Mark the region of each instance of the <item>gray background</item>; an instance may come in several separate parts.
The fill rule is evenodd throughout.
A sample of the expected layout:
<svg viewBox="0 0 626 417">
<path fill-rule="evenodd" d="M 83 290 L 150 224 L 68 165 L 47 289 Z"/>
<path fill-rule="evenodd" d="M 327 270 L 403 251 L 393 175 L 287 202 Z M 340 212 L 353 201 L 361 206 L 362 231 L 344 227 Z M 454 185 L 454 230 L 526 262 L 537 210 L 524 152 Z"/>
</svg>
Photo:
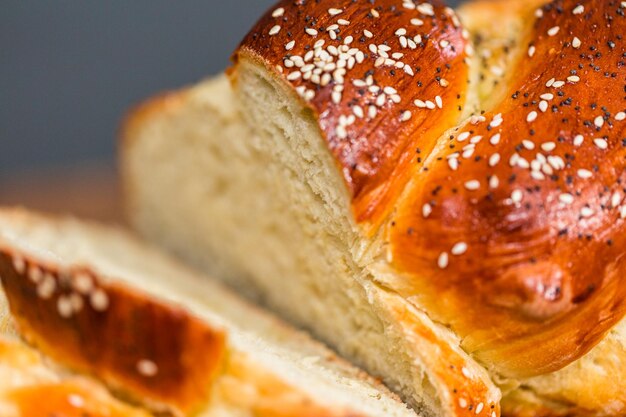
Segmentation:
<svg viewBox="0 0 626 417">
<path fill-rule="evenodd" d="M 229 55 L 259 15 L 273 4 L 275 0 L 83 0 L 0 0 L 0 179 L 12 173 L 96 160 L 112 161 L 115 149 L 116 130 L 125 111 L 133 104 L 157 92 L 186 85 L 210 74 L 218 73 L 227 66 Z"/>
</svg>

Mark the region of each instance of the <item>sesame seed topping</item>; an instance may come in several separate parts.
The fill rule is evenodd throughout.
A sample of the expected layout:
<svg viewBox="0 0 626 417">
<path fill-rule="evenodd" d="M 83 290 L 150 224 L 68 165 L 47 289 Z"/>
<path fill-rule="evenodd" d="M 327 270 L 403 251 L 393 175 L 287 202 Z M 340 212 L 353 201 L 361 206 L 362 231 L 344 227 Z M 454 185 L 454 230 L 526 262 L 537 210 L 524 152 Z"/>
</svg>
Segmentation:
<svg viewBox="0 0 626 417">
<path fill-rule="evenodd" d="M 538 114 L 536 111 L 532 111 L 528 114 L 527 118 L 527 122 L 532 123 L 530 122 L 534 122 L 537 118 Z"/>
<path fill-rule="evenodd" d="M 475 191 L 479 189 L 480 189 L 480 182 L 477 180 L 470 180 L 472 181 L 467 181 L 464 185 L 467 190 L 471 191 Z"/>
<path fill-rule="evenodd" d="M 404 122 L 408 121 L 412 118 L 412 114 L 410 111 L 406 111 L 402 113 L 401 117 L 401 121 Z"/>
<path fill-rule="evenodd" d="M 460 243 L 455 244 L 451 251 L 452 255 L 459 256 L 460 256 L 466 253 L 468 249 L 468 247 L 467 243 L 463 242 L 458 242 Z"/>
<path fill-rule="evenodd" d="M 533 45 L 531 45 L 528 50 L 528 56 L 532 58 L 535 55 L 536 51 L 536 47 Z"/>
<path fill-rule="evenodd" d="M 107 295 L 104 291 L 100 289 L 96 289 L 91 293 L 90 298 L 90 302 L 91 306 L 95 311 L 99 312 L 103 312 L 107 310 L 109 306 L 109 299 Z"/>
<path fill-rule="evenodd" d="M 449 263 L 449 256 L 447 252 L 442 252 L 439 257 L 437 263 L 439 268 L 441 269 L 445 269 L 448 267 Z"/>
<path fill-rule="evenodd" d="M 583 13 L 585 9 L 583 5 L 579 5 L 573 9 L 573 14 L 575 15 L 579 15 Z"/>
<path fill-rule="evenodd" d="M 14 256 L 12 260 L 13 266 L 15 270 L 18 274 L 24 274 L 26 271 L 26 263 L 24 259 L 22 257 L 18 256 Z"/>
<path fill-rule="evenodd" d="M 424 204 L 422 208 L 422 214 L 424 218 L 428 218 L 429 217 L 433 210 L 431 205 L 429 204 Z"/>
<path fill-rule="evenodd" d="M 145 377 L 155 377 L 158 373 L 158 366 L 152 361 L 145 359 L 141 359 L 137 364 L 137 372 L 141 375 Z"/>
<path fill-rule="evenodd" d="M 581 41 L 578 37 L 574 37 L 572 43 L 572 45 L 575 49 L 579 49 L 581 47 L 582 43 Z"/>
<path fill-rule="evenodd" d="M 559 33 L 560 29 L 559 25 L 551 28 L 547 32 L 549 36 L 554 36 Z"/>
<path fill-rule="evenodd" d="M 271 36 L 277 35 L 281 30 L 281 26 L 279 25 L 275 25 L 270 29 L 269 34 Z"/>
<path fill-rule="evenodd" d="M 516 190 L 514 190 L 511 196 L 511 200 L 515 203 L 517 204 L 522 202 L 524 197 L 523 191 L 518 189 Z"/>
<path fill-rule="evenodd" d="M 564 193 L 559 196 L 559 201 L 564 204 L 569 205 L 573 204 L 574 200 L 574 196 L 572 194 L 566 193 Z"/>
<path fill-rule="evenodd" d="M 620 112 L 615 115 L 615 120 L 618 121 L 622 121 L 626 120 L 626 112 Z"/>
<path fill-rule="evenodd" d="M 579 147 L 583 144 L 584 140 L 584 136 L 579 134 L 574 137 L 574 142 L 573 140 L 574 146 Z"/>
<path fill-rule="evenodd" d="M 593 177 L 593 173 L 590 171 L 586 169 L 579 169 L 577 172 L 578 177 L 582 179 L 588 179 Z"/>
<path fill-rule="evenodd" d="M 306 28 L 305 31 L 308 35 L 312 36 L 316 36 L 318 35 L 318 31 L 312 28 Z"/>
<path fill-rule="evenodd" d="M 603 116 L 599 116 L 594 119 L 594 125 L 599 128 L 603 127 L 604 123 L 604 119 Z"/>
<path fill-rule="evenodd" d="M 475 413 L 476 414 L 478 415 L 479 414 L 483 411 L 484 407 L 484 405 L 481 401 L 476 408 Z"/>
<path fill-rule="evenodd" d="M 594 141 L 594 145 L 595 143 L 596 147 L 602 150 L 604 150 L 608 149 L 608 143 L 605 139 L 601 138 L 595 138 Z"/>
<path fill-rule="evenodd" d="M 340 14 L 344 11 L 342 9 L 334 8 L 330 8 L 328 11 L 328 12 L 331 16 L 335 16 Z"/>
<path fill-rule="evenodd" d="M 281 7 L 282 8 L 278 8 L 272 13 L 272 17 L 276 18 L 281 17 L 284 15 L 285 11 L 285 9 Z"/>
</svg>

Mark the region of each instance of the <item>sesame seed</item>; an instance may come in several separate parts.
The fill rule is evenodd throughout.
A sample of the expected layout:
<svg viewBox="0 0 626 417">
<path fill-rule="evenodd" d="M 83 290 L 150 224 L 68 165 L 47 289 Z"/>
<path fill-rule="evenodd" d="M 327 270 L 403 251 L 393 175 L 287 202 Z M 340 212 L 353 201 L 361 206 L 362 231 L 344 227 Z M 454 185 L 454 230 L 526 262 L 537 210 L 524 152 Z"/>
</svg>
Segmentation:
<svg viewBox="0 0 626 417">
<path fill-rule="evenodd" d="M 83 408 L 85 405 L 85 400 L 80 396 L 76 394 L 72 394 L 67 397 L 67 398 L 70 405 L 75 408 Z"/>
<path fill-rule="evenodd" d="M 543 100 L 539 103 L 539 108 L 541 111 L 545 113 L 548 109 L 549 105 L 547 101 Z"/>
<path fill-rule="evenodd" d="M 420 19 L 416 18 L 412 18 L 414 19 L 411 19 L 410 23 L 415 26 L 420 26 L 424 25 L 424 21 Z"/>
<path fill-rule="evenodd" d="M 443 102 L 441 97 L 437 95 L 435 98 L 435 103 L 436 101 L 437 107 L 439 107 L 441 110 L 443 107 Z"/>
<path fill-rule="evenodd" d="M 573 140 L 574 146 L 578 147 L 582 145 L 584 141 L 584 136 L 579 134 L 574 137 L 574 142 Z"/>
<path fill-rule="evenodd" d="M 467 400 L 463 399 L 465 398 L 460 398 L 459 401 L 459 406 L 463 409 L 467 408 L 468 405 Z"/>
<path fill-rule="evenodd" d="M 269 34 L 271 36 L 277 35 L 281 30 L 281 26 L 279 25 L 275 25 L 270 29 Z"/>
<path fill-rule="evenodd" d="M 60 316 L 65 319 L 69 318 L 73 315 L 73 311 L 71 302 L 69 298 L 65 296 L 60 296 L 57 301 L 57 310 Z"/>
<path fill-rule="evenodd" d="M 368 30 L 364 30 L 363 32 L 366 37 L 368 38 L 372 38 L 373 36 L 372 32 Z"/>
<path fill-rule="evenodd" d="M 554 99 L 554 95 L 551 93 L 545 93 L 540 96 L 541 99 L 549 101 Z"/>
<path fill-rule="evenodd" d="M 596 138 L 595 140 L 594 138 L 594 143 L 599 149 L 604 150 L 608 149 L 608 143 L 605 139 L 601 138 Z"/>
<path fill-rule="evenodd" d="M 494 146 L 498 145 L 500 142 L 501 138 L 501 134 L 499 133 L 490 138 L 490 144 Z"/>
<path fill-rule="evenodd" d="M 560 29 L 559 25 L 551 28 L 547 32 L 550 37 L 554 36 L 559 33 Z"/>
<path fill-rule="evenodd" d="M 528 56 L 532 58 L 535 55 L 536 51 L 536 47 L 532 45 L 531 45 L 528 50 Z"/>
<path fill-rule="evenodd" d="M 564 86 L 565 84 L 565 82 L 563 81 L 555 81 L 552 85 L 553 88 L 560 88 Z"/>
<path fill-rule="evenodd" d="M 158 373 L 158 368 L 156 364 L 152 361 L 143 359 L 137 363 L 137 370 L 139 374 L 145 377 L 155 377 Z"/>
<path fill-rule="evenodd" d="M 612 197 L 611 200 L 611 205 L 612 207 L 616 207 L 619 206 L 622 201 L 622 197 L 620 193 L 619 192 L 615 192 Z"/>
<path fill-rule="evenodd" d="M 292 50 L 295 46 L 295 40 L 292 40 L 292 41 L 288 43 L 285 45 L 285 49 L 288 51 Z"/>
<path fill-rule="evenodd" d="M 572 43 L 572 45 L 575 49 L 579 49 L 581 47 L 582 43 L 581 41 L 578 37 L 574 37 Z"/>
<path fill-rule="evenodd" d="M 396 36 L 405 36 L 407 34 L 407 30 L 404 28 L 399 28 L 395 33 Z"/>
<path fill-rule="evenodd" d="M 573 9 L 573 14 L 575 15 L 579 15 L 583 13 L 585 9 L 583 5 L 579 5 Z"/>
<path fill-rule="evenodd" d="M 481 404 L 480 402 L 476 408 L 475 413 L 476 415 L 477 413 L 477 415 L 481 413 L 482 412 L 484 408 L 484 404 L 481 402 Z"/>
<path fill-rule="evenodd" d="M 527 118 L 527 122 L 532 123 L 530 122 L 534 122 L 537 119 L 538 115 L 539 114 L 535 111 L 531 111 L 528 115 Z"/>
<path fill-rule="evenodd" d="M 276 18 L 281 17 L 284 15 L 285 11 L 285 9 L 281 7 L 282 8 L 278 8 L 272 13 L 272 17 Z"/>
<path fill-rule="evenodd" d="M 312 28 L 306 28 L 305 31 L 308 35 L 313 36 L 317 36 L 318 32 L 318 31 Z"/>
<path fill-rule="evenodd" d="M 492 189 L 497 189 L 499 186 L 499 178 L 495 175 L 494 175 L 490 177 L 489 182 L 489 187 Z"/>
<path fill-rule="evenodd" d="M 448 160 L 448 165 L 450 169 L 454 171 L 458 170 L 459 164 L 459 162 L 457 158 L 458 156 L 458 154 L 457 153 L 457 157 L 449 157 Z"/>
<path fill-rule="evenodd" d="M 340 19 L 336 22 L 341 25 L 346 26 L 350 25 L 350 21 L 344 19 Z"/>
<path fill-rule="evenodd" d="M 480 187 L 480 182 L 477 180 L 470 180 L 472 181 L 467 181 L 464 185 L 467 190 L 471 191 L 475 191 L 479 189 Z"/>
<path fill-rule="evenodd" d="M 615 115 L 615 120 L 618 121 L 622 121 L 626 120 L 626 112 L 620 112 Z"/>
<path fill-rule="evenodd" d="M 46 300 L 50 298 L 54 293 L 56 289 L 56 282 L 54 278 L 50 275 L 45 275 L 42 281 L 38 284 L 37 289 L 37 294 L 40 299 Z"/>
<path fill-rule="evenodd" d="M 447 252 L 442 252 L 439 257 L 437 263 L 439 268 L 441 269 L 445 269 L 448 267 L 449 263 L 449 256 Z"/>
<path fill-rule="evenodd" d="M 37 267 L 38 266 L 32 265 L 28 267 L 28 276 L 31 281 L 36 284 L 40 283 L 43 278 L 43 272 Z"/>
<path fill-rule="evenodd" d="M 371 15 L 376 18 L 379 18 L 380 16 L 379 12 L 375 9 L 371 9 L 370 12 Z"/>
<path fill-rule="evenodd" d="M 340 14 L 344 11 L 342 9 L 334 8 L 330 8 L 328 11 L 328 12 L 331 16 L 335 16 Z"/>
<path fill-rule="evenodd" d="M 92 307 L 95 311 L 102 312 L 107 310 L 109 306 L 109 299 L 107 295 L 104 291 L 100 289 L 96 289 L 91 293 L 90 298 L 90 303 Z"/>
<path fill-rule="evenodd" d="M 14 256 L 12 260 L 13 266 L 15 270 L 18 274 L 24 274 L 26 270 L 26 263 L 24 259 L 22 257 L 18 256 Z"/>
<path fill-rule="evenodd" d="M 554 142 L 546 142 L 541 145 L 541 149 L 545 151 L 546 152 L 551 152 L 555 150 L 556 148 L 556 143 Z"/>
<path fill-rule="evenodd" d="M 500 162 L 501 158 L 500 154 L 498 153 L 494 153 L 489 159 L 489 165 L 490 167 L 494 167 Z"/>
<path fill-rule="evenodd" d="M 522 190 L 517 189 L 516 191 L 515 189 L 511 195 L 511 200 L 515 203 L 517 204 L 522 202 L 523 200 L 524 195 Z"/>
<path fill-rule="evenodd" d="M 566 193 L 564 193 L 559 196 L 559 201 L 564 204 L 569 205 L 573 204 L 574 200 L 574 196 L 572 194 Z"/>
<path fill-rule="evenodd" d="M 460 242 L 456 244 L 455 244 L 451 251 L 452 255 L 458 256 L 462 255 L 466 253 L 468 249 L 468 245 L 464 242 Z"/>
<path fill-rule="evenodd" d="M 299 71 L 294 71 L 287 76 L 287 80 L 292 81 L 294 81 L 299 79 L 302 77 L 302 73 Z"/>
<path fill-rule="evenodd" d="M 580 81 L 580 77 L 575 75 L 574 75 L 567 77 L 567 81 L 571 82 L 572 83 L 576 83 Z"/>
<path fill-rule="evenodd" d="M 588 179 L 593 177 L 593 173 L 591 171 L 584 169 L 579 169 L 577 172 L 578 177 L 582 179 Z"/>
<path fill-rule="evenodd" d="M 431 205 L 429 204 L 424 204 L 422 208 L 422 214 L 424 218 L 428 218 L 429 217 L 433 210 Z"/>
<path fill-rule="evenodd" d="M 406 111 L 402 113 L 401 117 L 401 121 L 404 122 L 405 122 L 411 119 L 412 115 L 413 114 L 409 111 Z"/>
<path fill-rule="evenodd" d="M 583 207 L 580 213 L 581 217 L 586 218 L 592 217 L 595 214 L 593 210 L 589 207 Z"/>
<path fill-rule="evenodd" d="M 441 40 L 439 43 L 439 45 L 443 48 L 445 48 L 449 46 L 450 44 L 450 42 L 446 40 Z"/>
</svg>

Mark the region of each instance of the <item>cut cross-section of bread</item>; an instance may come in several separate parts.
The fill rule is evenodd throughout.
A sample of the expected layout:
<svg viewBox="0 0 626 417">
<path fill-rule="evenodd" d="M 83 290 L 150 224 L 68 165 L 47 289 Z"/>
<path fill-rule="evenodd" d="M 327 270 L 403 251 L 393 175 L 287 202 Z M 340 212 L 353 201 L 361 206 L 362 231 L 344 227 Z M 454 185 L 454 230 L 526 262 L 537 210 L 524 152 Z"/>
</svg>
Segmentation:
<svg viewBox="0 0 626 417">
<path fill-rule="evenodd" d="M 2 209 L 0 213 L 0 273 L 9 304 L 20 332 L 28 341 L 65 366 L 97 377 L 119 392 L 156 410 L 164 409 L 183 414 L 194 412 L 207 416 L 258 416 L 269 417 L 322 416 L 329 417 L 368 416 L 416 417 L 414 413 L 375 380 L 339 359 L 326 348 L 259 309 L 249 305 L 218 285 L 176 263 L 123 231 L 67 218 L 53 218 L 12 209 Z"/>
</svg>

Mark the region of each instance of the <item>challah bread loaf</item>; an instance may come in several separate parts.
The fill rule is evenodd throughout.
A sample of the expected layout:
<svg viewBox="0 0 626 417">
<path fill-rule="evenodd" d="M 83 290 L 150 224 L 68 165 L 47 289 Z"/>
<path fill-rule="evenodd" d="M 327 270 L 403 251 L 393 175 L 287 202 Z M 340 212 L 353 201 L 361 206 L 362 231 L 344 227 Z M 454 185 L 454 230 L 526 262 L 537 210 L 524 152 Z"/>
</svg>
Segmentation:
<svg viewBox="0 0 626 417">
<path fill-rule="evenodd" d="M 126 123 L 123 153 L 131 219 L 139 230 L 207 270 L 255 296 L 337 347 L 341 352 L 381 376 L 411 404 L 436 415 L 497 414 L 499 393 L 492 380 L 506 393 L 503 405 L 510 415 L 622 415 L 626 409 L 624 338 L 620 323 L 624 314 L 622 270 L 624 135 L 624 4 L 612 0 L 539 2 L 479 1 L 461 9 L 462 25 L 448 8 L 409 1 L 346 2 L 321 0 L 316 2 L 281 2 L 263 17 L 238 50 L 232 75 L 243 118 L 251 129 L 226 123 L 237 119 L 230 103 L 227 118 L 219 116 L 225 88 L 207 84 L 148 104 Z M 219 271 L 211 259 L 223 258 Z"/>
<path fill-rule="evenodd" d="M 228 255 L 223 260 L 232 260 L 237 246 L 243 244 L 252 249 L 255 242 L 254 228 L 255 216 L 249 216 L 244 209 L 230 222 L 220 221 L 229 216 L 236 215 L 240 206 L 234 203 L 234 199 L 249 196 L 253 188 L 239 188 L 247 191 L 241 196 L 237 195 L 237 189 L 231 189 L 235 195 L 228 195 L 229 188 L 222 188 L 222 194 L 189 191 L 181 194 L 182 185 L 193 184 L 210 189 L 226 179 L 227 171 L 221 177 L 214 171 L 219 165 L 218 160 L 208 162 L 217 146 L 221 146 L 219 158 L 226 158 L 240 169 L 249 169 L 249 176 L 238 179 L 246 181 L 258 180 L 263 171 L 252 174 L 255 166 L 250 158 L 240 159 L 242 154 L 226 148 L 226 143 L 242 151 L 246 142 L 254 140 L 251 131 L 247 129 L 236 110 L 236 103 L 226 79 L 221 77 L 203 83 L 191 89 L 158 98 L 145 105 L 131 121 L 134 126 L 131 150 L 125 156 L 135 155 L 135 168 L 143 168 L 143 174 L 135 173 L 138 185 L 129 196 L 134 220 L 140 223 L 147 234 L 157 237 L 169 247 L 197 264 L 212 270 L 211 262 L 217 248 L 205 252 L 199 249 L 221 244 L 221 252 Z M 624 403 L 623 388 L 613 381 L 621 381 L 624 377 L 619 355 L 625 339 L 623 321 L 590 353 L 561 371 L 525 380 L 513 381 L 500 381 L 508 395 L 504 397 L 503 406 L 507 416 L 533 417 L 537 415 L 554 416 L 618 415 L 621 408 L 611 405 Z M 244 262 L 255 253 L 251 252 L 242 261 L 240 268 L 250 275 L 254 272 L 254 261 Z M 177 195 L 175 208 L 161 200 L 163 193 Z M 224 239 L 219 242 L 212 232 L 217 230 Z M 160 167 L 167 172 L 164 176 L 158 175 L 161 170 L 154 167 Z M 194 181 L 193 176 L 205 178 L 202 182 Z M 202 221 L 193 220 L 199 218 L 199 211 L 203 211 Z M 228 274 L 228 270 L 215 269 L 219 272 Z M 174 158 L 180 162 L 175 163 L 167 158 Z M 194 242 L 194 248 L 187 242 Z"/>
<path fill-rule="evenodd" d="M 281 417 L 326 416 L 330 417 L 371 416 L 416 417 L 412 412 L 376 381 L 339 359 L 327 349 L 258 309 L 243 302 L 217 284 L 213 284 L 143 244 L 123 231 L 85 223 L 69 218 L 51 218 L 19 210 L 0 210 L 0 273 L 10 306 L 21 334 L 29 341 L 62 364 L 102 379 L 115 389 L 157 410 L 167 409 L 184 415 Z"/>
</svg>

